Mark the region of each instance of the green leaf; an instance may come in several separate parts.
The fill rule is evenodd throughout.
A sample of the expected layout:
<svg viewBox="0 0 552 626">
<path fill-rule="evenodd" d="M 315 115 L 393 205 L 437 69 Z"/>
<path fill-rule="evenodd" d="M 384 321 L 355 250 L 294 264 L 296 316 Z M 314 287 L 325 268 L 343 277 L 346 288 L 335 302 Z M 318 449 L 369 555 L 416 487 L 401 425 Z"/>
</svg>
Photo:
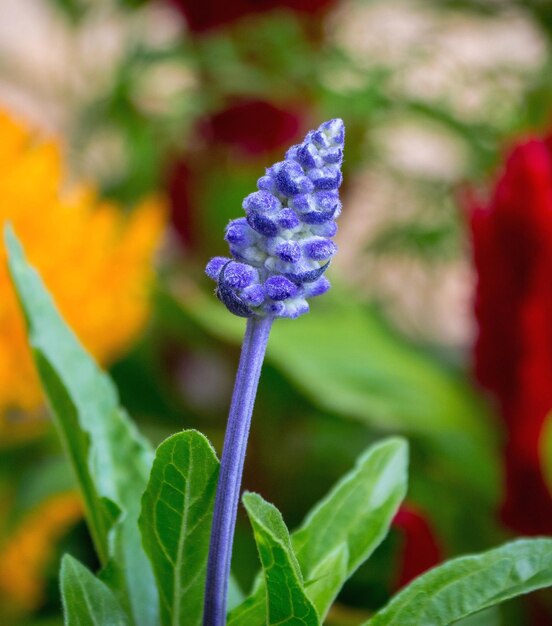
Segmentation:
<svg viewBox="0 0 552 626">
<path fill-rule="evenodd" d="M 552 539 L 522 539 L 481 554 L 454 559 L 423 574 L 391 600 L 387 606 L 366 622 L 364 626 L 411 626 L 418 623 L 427 626 L 446 626 L 479 611 L 519 595 L 552 585 Z"/>
<path fill-rule="evenodd" d="M 149 561 L 142 547 L 137 524 L 141 497 L 146 485 L 153 457 L 152 448 L 140 435 L 119 404 L 117 392 L 110 379 L 97 366 L 62 319 L 37 272 L 26 262 L 24 251 L 9 227 L 6 234 L 10 273 L 27 322 L 29 339 L 36 365 L 60 435 L 74 469 L 84 501 L 87 520 L 100 560 L 107 567 L 104 577 L 118 592 L 125 606 L 129 605 L 137 626 L 155 626 L 157 622 L 158 602 L 155 584 Z"/>
<path fill-rule="evenodd" d="M 229 580 L 228 588 L 227 607 L 229 611 L 236 607 L 244 601 L 245 597 L 238 583 L 231 573 Z"/>
<path fill-rule="evenodd" d="M 483 610 L 473 614 L 457 622 L 457 626 L 501 626 L 502 622 L 501 622 L 499 609 L 495 606 Z"/>
<path fill-rule="evenodd" d="M 142 513 L 139 521 L 145 549 L 152 563 L 159 590 L 162 622 L 165 626 L 200 626 L 202 621 L 203 597 L 211 523 L 219 466 L 215 452 L 207 439 L 199 432 L 192 430 L 173 435 L 161 444 L 157 450 L 149 482 L 142 500 Z"/>
<path fill-rule="evenodd" d="M 339 545 L 325 556 L 321 556 L 321 560 L 314 565 L 308 572 L 307 587 L 307 594 L 315 606 L 321 619 L 324 618 L 337 594 L 350 575 L 349 567 L 350 557 L 348 543 L 345 541 Z"/>
<path fill-rule="evenodd" d="M 65 555 L 62 560 L 60 575 L 60 582 L 65 618 L 65 626 L 130 626 L 130 622 L 113 593 L 103 582 L 98 579 L 85 567 L 70 555 Z"/>
<path fill-rule="evenodd" d="M 263 569 L 266 589 L 267 626 L 277 625 L 298 626 L 319 626 L 320 623 L 315 608 L 306 595 L 302 575 L 293 551 L 288 531 L 279 511 L 255 493 L 246 493 L 242 498 L 253 528 L 254 535 Z"/>
<path fill-rule="evenodd" d="M 359 458 L 354 469 L 341 479 L 325 498 L 311 511 L 303 524 L 293 535 L 293 544 L 307 584 L 320 577 L 320 568 L 329 569 L 323 564 L 327 559 L 334 560 L 346 557 L 346 568 L 332 586 L 327 585 L 323 592 L 311 596 L 321 616 L 325 616 L 339 590 L 347 579 L 372 553 L 385 537 L 394 516 L 406 493 L 408 452 L 406 441 L 398 438 L 392 438 L 374 445 Z"/>
<path fill-rule="evenodd" d="M 292 544 L 305 581 L 307 595 L 316 607 L 319 617 L 323 619 L 340 589 L 353 572 L 370 556 L 386 535 L 392 520 L 406 492 L 407 484 L 407 444 L 403 439 L 391 438 L 369 448 L 357 461 L 355 467 L 336 484 L 325 498 L 310 512 L 302 526 L 292 534 Z M 265 588 L 262 584 L 255 592 L 230 614 L 229 626 L 261 626 L 265 619 Z"/>
</svg>

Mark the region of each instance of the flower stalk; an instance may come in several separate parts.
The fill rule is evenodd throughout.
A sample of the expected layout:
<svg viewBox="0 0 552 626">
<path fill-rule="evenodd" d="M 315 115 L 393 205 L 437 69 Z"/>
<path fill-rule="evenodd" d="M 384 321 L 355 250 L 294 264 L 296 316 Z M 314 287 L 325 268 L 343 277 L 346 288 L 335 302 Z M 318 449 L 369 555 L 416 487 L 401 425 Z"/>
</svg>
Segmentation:
<svg viewBox="0 0 552 626">
<path fill-rule="evenodd" d="M 227 590 L 230 571 L 231 557 L 241 482 L 252 413 L 258 384 L 272 322 L 272 318 L 253 318 L 248 318 L 232 399 L 223 449 L 213 517 L 207 570 L 204 612 L 204 626 L 224 626 L 226 619 Z"/>
<path fill-rule="evenodd" d="M 248 319 L 226 432 L 213 518 L 207 570 L 204 609 L 204 626 L 224 626 L 226 622 L 226 602 L 233 541 L 247 441 L 258 382 L 272 322 L 277 318 L 297 318 L 309 311 L 308 299 L 321 295 L 329 289 L 330 283 L 324 275 L 337 248 L 332 239 L 338 229 L 335 220 L 341 210 L 338 190 L 342 180 L 341 166 L 343 157 L 344 129 L 342 120 L 335 119 L 324 123 L 316 130 L 309 132 L 302 143 L 291 147 L 287 152 L 284 160 L 271 166 L 257 182 L 257 190 L 245 198 L 243 205 L 245 216 L 231 221 L 227 226 L 225 235 L 232 257 L 214 257 L 207 265 L 205 273 L 217 283 L 216 295 L 231 313 Z"/>
</svg>

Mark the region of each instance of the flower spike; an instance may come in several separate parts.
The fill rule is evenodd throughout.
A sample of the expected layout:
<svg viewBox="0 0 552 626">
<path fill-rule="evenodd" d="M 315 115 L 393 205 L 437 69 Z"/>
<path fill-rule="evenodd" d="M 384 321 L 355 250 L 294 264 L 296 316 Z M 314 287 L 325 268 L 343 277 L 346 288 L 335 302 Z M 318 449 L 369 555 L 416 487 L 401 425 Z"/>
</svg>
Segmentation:
<svg viewBox="0 0 552 626">
<path fill-rule="evenodd" d="M 337 229 L 335 221 L 341 210 L 338 191 L 342 178 L 341 170 L 344 136 L 343 121 L 336 119 L 323 124 L 315 131 L 308 133 L 302 144 L 292 146 L 286 154 L 285 160 L 270 167 L 257 183 L 258 190 L 245 198 L 243 206 L 246 215 L 228 223 L 225 235 L 232 257 L 215 257 L 207 263 L 206 274 L 217 283 L 216 294 L 230 312 L 238 316 L 248 318 L 225 435 L 212 522 L 205 588 L 203 626 L 225 626 L 228 583 L 230 572 L 233 540 L 248 436 L 258 383 L 272 323 L 278 317 L 296 318 L 309 311 L 308 298 L 321 295 L 329 289 L 330 283 L 324 275 L 337 249 L 332 239 Z"/>
<path fill-rule="evenodd" d="M 323 275 L 337 249 L 332 239 L 337 229 L 335 221 L 341 210 L 338 190 L 342 180 L 341 166 L 343 158 L 344 128 L 342 120 L 335 119 L 324 123 L 316 130 L 308 133 L 302 143 L 291 147 L 287 152 L 284 160 L 267 169 L 265 175 L 258 180 L 258 190 L 245 198 L 243 205 L 246 217 L 233 220 L 227 226 L 225 237 L 233 258 L 216 257 L 209 262 L 206 269 L 208 276 L 217 282 L 217 296 L 231 312 L 238 316 L 251 318 L 278 317 L 296 318 L 309 310 L 307 298 L 326 292 L 330 285 Z"/>
</svg>

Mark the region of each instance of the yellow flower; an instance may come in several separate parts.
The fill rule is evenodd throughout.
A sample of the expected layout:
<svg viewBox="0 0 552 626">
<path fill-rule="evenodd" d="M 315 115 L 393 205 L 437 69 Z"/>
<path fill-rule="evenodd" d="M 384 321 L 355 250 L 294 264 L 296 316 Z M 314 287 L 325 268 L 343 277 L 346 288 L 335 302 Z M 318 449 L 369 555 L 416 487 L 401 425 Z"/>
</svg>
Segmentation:
<svg viewBox="0 0 552 626">
<path fill-rule="evenodd" d="M 30 260 L 38 269 L 64 317 L 90 352 L 103 364 L 108 363 L 125 350 L 141 330 L 148 315 L 148 293 L 153 277 L 152 260 L 163 230 L 165 211 L 160 199 L 149 198 L 127 215 L 115 204 L 101 200 L 90 186 L 68 183 L 59 142 L 45 140 L 0 110 L 0 227 L 9 220 L 24 245 Z M 0 244 L 0 417 L 10 410 L 32 412 L 41 406 L 42 398 L 24 332 L 24 324 L 6 268 L 5 248 Z M 0 420 L 0 437 L 6 422 Z"/>
<path fill-rule="evenodd" d="M 0 604 L 6 613 L 28 612 L 40 605 L 44 594 L 44 576 L 45 570 L 55 553 L 55 546 L 68 530 L 82 518 L 83 509 L 79 495 L 71 491 L 52 496 L 26 516 L 12 535 L 0 549 Z M 0 617 L 6 617 L 0 609 Z"/>
</svg>

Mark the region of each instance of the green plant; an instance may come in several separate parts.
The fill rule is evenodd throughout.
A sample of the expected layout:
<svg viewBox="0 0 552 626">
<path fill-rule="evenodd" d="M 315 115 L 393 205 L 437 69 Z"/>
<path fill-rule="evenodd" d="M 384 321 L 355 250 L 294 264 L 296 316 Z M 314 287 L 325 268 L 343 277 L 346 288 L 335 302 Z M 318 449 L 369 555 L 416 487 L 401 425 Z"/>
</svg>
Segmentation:
<svg viewBox="0 0 552 626">
<path fill-rule="evenodd" d="M 203 435 L 195 430 L 177 433 L 161 444 L 155 453 L 121 408 L 114 385 L 97 367 L 62 320 L 36 271 L 29 265 L 14 234 L 8 229 L 6 233 L 10 272 L 28 324 L 29 338 L 37 368 L 61 437 L 72 463 L 85 504 L 87 521 L 102 565 L 97 577 L 69 555 L 62 560 L 61 581 L 66 625 L 192 625 L 202 623 L 203 588 L 218 462 L 212 447 Z M 372 446 L 306 518 L 301 527 L 290 535 L 278 510 L 256 494 L 245 494 L 243 501 L 252 525 L 263 569 L 251 594 L 241 601 L 235 593 L 227 622 L 233 626 L 319 625 L 345 581 L 384 539 L 394 514 L 407 490 L 407 445 L 403 439 L 392 438 Z M 480 555 L 457 558 L 424 574 L 408 586 L 365 624 L 371 626 L 447 625 L 507 599 L 552 584 L 552 539 L 518 540 Z"/>
</svg>

